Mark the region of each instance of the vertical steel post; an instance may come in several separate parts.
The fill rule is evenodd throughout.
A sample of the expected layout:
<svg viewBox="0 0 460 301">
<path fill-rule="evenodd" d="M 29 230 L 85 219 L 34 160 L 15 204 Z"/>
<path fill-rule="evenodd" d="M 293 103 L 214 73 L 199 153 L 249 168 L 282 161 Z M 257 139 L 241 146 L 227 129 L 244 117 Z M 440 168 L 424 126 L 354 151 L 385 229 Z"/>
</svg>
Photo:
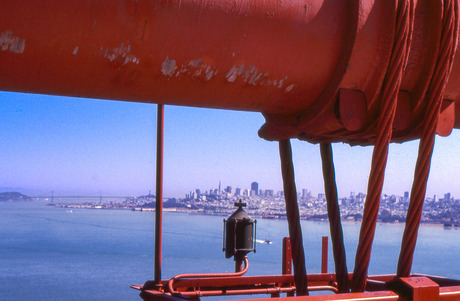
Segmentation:
<svg viewBox="0 0 460 301">
<path fill-rule="evenodd" d="M 235 273 L 237 273 L 243 271 L 243 262 L 244 261 L 240 260 L 235 259 Z"/>
<path fill-rule="evenodd" d="M 322 239 L 322 260 L 321 269 L 321 273 L 327 273 L 328 263 L 328 236 L 323 236 Z"/>
<path fill-rule="evenodd" d="M 155 224 L 155 248 L 154 271 L 154 278 L 155 284 L 159 284 L 161 280 L 162 247 L 162 220 L 163 198 L 163 152 L 164 118 L 164 104 L 157 104 L 157 145 L 156 168 L 156 191 Z"/>
<path fill-rule="evenodd" d="M 288 237 L 284 237 L 283 240 L 282 259 L 282 274 L 284 275 L 288 274 L 292 274 L 292 260 L 291 245 L 290 238 Z"/>
<path fill-rule="evenodd" d="M 292 258 L 291 245 L 290 238 L 288 237 L 284 237 L 283 239 L 282 260 L 282 274 L 284 275 L 288 274 L 292 274 Z M 294 292 L 287 292 L 287 297 L 294 296 Z"/>
</svg>

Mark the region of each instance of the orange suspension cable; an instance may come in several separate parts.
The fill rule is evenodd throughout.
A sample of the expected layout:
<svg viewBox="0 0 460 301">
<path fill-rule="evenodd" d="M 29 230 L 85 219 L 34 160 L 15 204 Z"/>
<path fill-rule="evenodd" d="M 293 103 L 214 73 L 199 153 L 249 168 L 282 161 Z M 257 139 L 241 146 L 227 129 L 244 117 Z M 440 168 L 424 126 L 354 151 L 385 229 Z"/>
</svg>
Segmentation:
<svg viewBox="0 0 460 301">
<path fill-rule="evenodd" d="M 402 277 L 408 277 L 410 274 L 422 211 L 426 190 L 427 182 L 430 170 L 431 160 L 435 139 L 437 124 L 442 102 L 443 94 L 452 66 L 457 45 L 458 21 L 458 0 L 445 0 L 444 5 L 441 44 L 441 49 L 439 53 L 435 71 L 430 84 L 426 97 L 430 100 L 427 109 L 422 135 L 419 146 L 419 151 L 415 169 L 414 180 L 411 192 L 411 197 L 406 220 L 406 224 L 403 236 L 397 270 L 397 276 Z"/>
<path fill-rule="evenodd" d="M 290 237 L 294 271 L 294 278 L 297 296 L 308 295 L 308 287 L 306 271 L 305 258 L 303 245 L 302 232 L 300 223 L 299 212 L 297 201 L 297 195 L 293 165 L 292 160 L 292 153 L 290 140 L 283 140 L 279 142 L 279 148 L 281 163 L 281 168 L 283 180 L 284 194 L 286 205 L 286 211 Z"/>
<path fill-rule="evenodd" d="M 393 122 L 396 110 L 398 92 L 402 79 L 402 73 L 404 69 L 407 58 L 412 27 L 411 20 L 413 4 L 411 0 L 404 0 L 399 3 L 396 21 L 396 38 L 394 43 L 388 71 L 385 78 L 382 90 L 381 100 L 381 106 L 378 123 L 375 146 L 373 151 L 371 171 L 369 177 L 368 189 L 356 256 L 351 288 L 355 292 L 365 291 L 368 269 L 378 213 L 382 188 L 383 184 L 389 144 L 391 140 Z"/>
<path fill-rule="evenodd" d="M 325 192 L 327 202 L 328 216 L 330 227 L 331 237 L 337 282 L 338 282 L 338 289 L 339 293 L 344 293 L 349 291 L 348 284 L 348 273 L 346 261 L 346 256 L 343 235 L 343 231 L 340 216 L 340 211 L 338 202 L 338 198 L 336 180 L 333 159 L 332 148 L 330 143 L 321 143 L 320 146 Z"/>
</svg>

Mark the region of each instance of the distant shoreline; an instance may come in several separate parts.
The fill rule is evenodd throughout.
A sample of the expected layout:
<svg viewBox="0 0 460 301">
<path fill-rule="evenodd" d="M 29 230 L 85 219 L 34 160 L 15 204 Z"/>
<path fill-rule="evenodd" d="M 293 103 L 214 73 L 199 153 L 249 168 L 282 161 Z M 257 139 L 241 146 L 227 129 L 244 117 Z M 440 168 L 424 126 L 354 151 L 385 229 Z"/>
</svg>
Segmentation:
<svg viewBox="0 0 460 301">
<path fill-rule="evenodd" d="M 60 203 L 52 204 L 50 203 L 46 206 L 53 206 L 58 208 L 67 209 L 81 209 L 104 210 L 127 210 L 141 212 L 155 212 L 155 208 L 143 208 L 137 207 L 133 208 L 117 207 L 119 208 L 109 207 L 110 208 L 99 207 L 99 205 L 94 206 L 77 204 L 58 204 Z M 176 210 L 179 208 L 163 208 L 163 213 L 180 213 L 192 215 L 219 216 L 226 217 L 231 215 L 231 212 L 228 213 L 224 212 L 215 212 L 211 213 L 206 211 L 190 210 L 185 209 Z M 460 229 L 460 227 L 444 227 L 444 223 L 431 223 L 421 222 L 420 226 L 433 227 L 442 227 L 448 229 Z M 259 219 L 270 220 L 286 220 L 286 217 L 265 217 L 257 213 L 253 218 Z M 404 226 L 406 222 L 387 222 L 377 221 L 377 225 L 389 225 Z M 301 221 L 321 222 L 328 223 L 328 219 L 302 218 L 301 216 Z M 350 224 L 361 224 L 362 220 L 354 220 L 342 219 L 340 222 Z"/>
</svg>

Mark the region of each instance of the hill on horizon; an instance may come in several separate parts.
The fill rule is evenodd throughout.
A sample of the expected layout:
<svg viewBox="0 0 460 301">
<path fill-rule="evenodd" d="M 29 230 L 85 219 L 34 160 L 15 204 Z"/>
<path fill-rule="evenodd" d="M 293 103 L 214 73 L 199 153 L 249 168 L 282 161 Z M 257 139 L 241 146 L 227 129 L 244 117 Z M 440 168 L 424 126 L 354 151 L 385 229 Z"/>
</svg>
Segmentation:
<svg viewBox="0 0 460 301">
<path fill-rule="evenodd" d="M 0 201 L 31 201 L 33 200 L 29 197 L 25 195 L 18 192 L 2 192 L 4 193 L 0 193 Z"/>
</svg>

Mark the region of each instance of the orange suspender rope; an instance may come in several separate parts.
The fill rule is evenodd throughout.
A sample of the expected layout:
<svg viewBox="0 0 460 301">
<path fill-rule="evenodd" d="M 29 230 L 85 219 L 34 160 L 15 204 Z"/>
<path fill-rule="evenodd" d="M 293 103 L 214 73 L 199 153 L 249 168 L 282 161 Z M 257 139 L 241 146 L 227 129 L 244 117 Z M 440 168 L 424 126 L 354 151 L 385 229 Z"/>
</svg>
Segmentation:
<svg viewBox="0 0 460 301">
<path fill-rule="evenodd" d="M 333 160 L 332 147 L 330 143 L 321 143 L 320 146 L 325 192 L 327 203 L 328 218 L 329 220 L 335 267 L 339 293 L 344 293 L 349 291 L 348 284 L 348 273 L 346 261 L 346 256 L 343 236 L 343 232 L 340 215 L 340 211 L 338 201 L 337 187 Z"/>
<path fill-rule="evenodd" d="M 287 217 L 291 246 L 294 271 L 294 279 L 296 287 L 296 292 L 297 296 L 308 295 L 308 289 L 304 250 L 303 245 L 302 232 L 300 222 L 299 211 L 297 201 L 297 193 L 295 183 L 295 179 L 292 158 L 292 153 L 290 140 L 283 140 L 279 142 L 279 148 L 281 163 L 281 168 L 282 174 Z"/>
<path fill-rule="evenodd" d="M 457 45 L 458 19 L 458 0 L 445 0 L 443 12 L 442 25 L 441 48 L 439 52 L 434 74 L 431 81 L 426 97 L 430 100 L 426 112 L 425 122 L 423 124 L 423 130 L 419 145 L 419 151 L 415 169 L 414 180 L 411 192 L 411 198 L 407 214 L 406 223 L 402 241 L 397 271 L 397 276 L 402 277 L 408 277 L 410 274 L 419 226 L 421 219 L 423 204 L 425 198 L 427 182 L 430 169 L 432 155 L 435 139 L 437 124 L 442 102 L 443 93 L 451 70 L 455 52 Z"/>
<path fill-rule="evenodd" d="M 364 291 L 366 285 L 368 269 L 378 213 L 382 188 L 383 184 L 389 144 L 391 140 L 393 122 L 396 110 L 397 98 L 408 53 L 412 27 L 411 23 L 413 4 L 411 0 L 405 1 L 399 2 L 396 23 L 396 28 L 395 39 L 389 65 L 389 69 L 386 75 L 382 89 L 380 114 L 379 115 L 375 145 L 373 152 L 371 169 L 369 177 L 368 188 L 356 257 L 351 287 L 352 291 L 357 292 Z"/>
</svg>

